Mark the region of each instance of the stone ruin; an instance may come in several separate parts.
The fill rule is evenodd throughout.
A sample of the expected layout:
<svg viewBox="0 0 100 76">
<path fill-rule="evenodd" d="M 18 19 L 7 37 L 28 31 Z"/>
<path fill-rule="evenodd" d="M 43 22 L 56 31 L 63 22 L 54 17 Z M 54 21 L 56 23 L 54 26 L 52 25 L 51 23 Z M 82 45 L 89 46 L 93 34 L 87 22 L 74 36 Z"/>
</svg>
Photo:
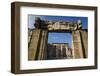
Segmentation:
<svg viewBox="0 0 100 76">
<path fill-rule="evenodd" d="M 88 56 L 88 33 L 87 29 L 82 29 L 82 24 L 81 20 L 80 20 L 76 22 L 65 22 L 61 21 L 63 22 L 59 21 L 47 21 L 41 20 L 38 16 L 35 20 L 35 24 L 34 25 L 35 27 L 36 28 L 30 31 L 29 30 L 30 37 L 29 35 L 28 48 L 28 60 L 46 60 L 47 58 L 47 48 L 48 48 L 47 46 L 48 34 L 50 31 L 55 32 L 60 32 L 64 31 L 65 33 L 69 33 L 69 31 L 72 35 L 72 59 L 87 58 Z"/>
</svg>

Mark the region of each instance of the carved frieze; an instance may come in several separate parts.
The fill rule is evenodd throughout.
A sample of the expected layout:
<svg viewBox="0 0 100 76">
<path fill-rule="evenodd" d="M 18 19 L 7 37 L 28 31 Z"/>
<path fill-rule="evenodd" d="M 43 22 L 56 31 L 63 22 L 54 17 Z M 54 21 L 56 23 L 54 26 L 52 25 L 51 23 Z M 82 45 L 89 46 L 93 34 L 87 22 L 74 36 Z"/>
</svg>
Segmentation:
<svg viewBox="0 0 100 76">
<path fill-rule="evenodd" d="M 42 20 L 38 17 L 36 17 L 34 26 L 36 27 L 34 28 L 41 29 L 54 30 L 67 30 L 71 31 L 74 30 L 78 30 L 82 28 L 82 24 L 81 20 L 79 20 L 76 22 L 71 22 L 57 21 L 46 21 Z"/>
</svg>

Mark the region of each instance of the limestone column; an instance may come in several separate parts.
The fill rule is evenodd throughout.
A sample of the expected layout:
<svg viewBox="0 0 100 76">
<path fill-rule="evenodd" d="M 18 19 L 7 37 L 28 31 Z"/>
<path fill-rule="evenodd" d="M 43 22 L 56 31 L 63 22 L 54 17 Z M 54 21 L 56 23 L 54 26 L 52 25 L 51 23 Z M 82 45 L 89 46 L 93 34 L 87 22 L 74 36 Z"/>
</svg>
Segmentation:
<svg viewBox="0 0 100 76">
<path fill-rule="evenodd" d="M 41 36 L 39 37 L 41 37 L 39 49 L 38 60 L 43 60 L 47 58 L 47 41 L 48 31 L 46 30 L 41 30 Z"/>
<path fill-rule="evenodd" d="M 77 31 L 72 31 L 72 44 L 73 54 L 74 56 L 72 57 L 77 58 L 84 58 L 83 54 L 83 50 L 81 41 L 80 30 L 75 30 Z"/>
<path fill-rule="evenodd" d="M 59 58 L 58 52 L 59 54 L 59 48 L 56 48 L 56 58 Z"/>
<path fill-rule="evenodd" d="M 34 29 L 32 33 L 32 37 L 30 41 L 30 44 L 27 46 L 29 46 L 28 51 L 28 60 L 35 60 L 38 46 L 39 44 L 40 32 L 42 30 L 38 29 Z"/>
<path fill-rule="evenodd" d="M 63 46 L 61 44 L 61 58 L 63 58 Z"/>
<path fill-rule="evenodd" d="M 88 56 L 88 34 L 87 30 L 81 30 L 82 40 L 83 46 L 84 52 L 83 50 L 84 56 L 86 59 Z"/>
</svg>

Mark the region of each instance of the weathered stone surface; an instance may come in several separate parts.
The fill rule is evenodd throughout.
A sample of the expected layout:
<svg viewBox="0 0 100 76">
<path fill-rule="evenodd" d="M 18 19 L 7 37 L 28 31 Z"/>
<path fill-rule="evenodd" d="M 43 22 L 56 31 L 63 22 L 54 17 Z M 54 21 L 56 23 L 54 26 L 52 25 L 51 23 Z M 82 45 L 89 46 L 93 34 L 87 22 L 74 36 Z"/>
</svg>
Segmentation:
<svg viewBox="0 0 100 76">
<path fill-rule="evenodd" d="M 46 30 L 42 30 L 41 33 L 41 37 L 40 35 L 41 39 L 40 42 L 39 51 L 38 60 L 43 60 L 47 58 L 47 41 L 48 31 Z"/>
<path fill-rule="evenodd" d="M 51 24 L 48 24 L 48 30 L 60 30 L 58 31 L 63 30 L 67 30 L 71 31 L 81 29 L 82 27 L 81 23 L 79 22 L 54 22 L 53 24 L 49 23 Z"/>
<path fill-rule="evenodd" d="M 78 30 L 82 28 L 82 24 L 81 20 L 79 20 L 75 22 L 70 22 L 56 21 L 46 21 L 42 20 L 38 17 L 36 17 L 35 20 L 35 25 L 34 23 L 35 28 L 40 29 L 54 30 L 72 30 L 70 31 L 74 30 Z"/>
<path fill-rule="evenodd" d="M 46 52 L 47 48 L 46 50 L 47 46 L 47 39 L 48 31 L 47 30 L 35 29 L 34 31 L 33 29 L 32 38 L 33 39 L 31 39 L 28 51 L 28 60 L 43 60 L 47 58 L 47 50 Z"/>
<path fill-rule="evenodd" d="M 81 30 L 82 39 L 83 47 L 83 51 L 84 49 L 83 53 L 85 58 L 89 57 L 88 56 L 88 34 L 87 30 Z"/>
<path fill-rule="evenodd" d="M 36 30 L 33 30 L 32 34 L 32 38 L 30 42 L 30 45 L 28 51 L 28 60 L 36 60 L 34 59 L 38 60 L 42 60 L 47 59 L 47 41 L 48 31 L 46 30 L 34 29 Z M 72 54 L 72 55 L 71 57 L 71 52 L 70 53 L 67 49 L 69 48 L 66 48 L 67 52 L 66 50 L 66 57 L 72 58 L 73 57 L 74 58 L 87 58 L 88 56 L 87 57 L 88 53 L 88 38 L 87 31 L 83 30 L 75 30 L 77 31 L 72 31 L 72 39 L 73 37 L 72 42 L 72 50 L 71 48 Z M 57 48 L 55 53 L 56 55 L 54 56 L 60 57 L 57 55 L 61 55 L 57 52 Z M 62 51 L 60 52 L 63 56 L 64 55 Z M 70 54 L 70 57 L 69 56 Z"/>
<path fill-rule="evenodd" d="M 74 56 L 72 57 L 77 58 L 83 58 L 83 51 L 81 42 L 80 31 L 78 30 L 76 31 L 72 31 L 72 36 L 73 40 L 72 41 L 73 45 L 72 49 L 73 47 L 73 52 Z"/>
<path fill-rule="evenodd" d="M 86 40 L 88 40 L 87 36 L 88 38 L 87 31 L 82 30 L 78 30 L 76 31 L 72 31 L 73 43 L 73 52 L 74 58 L 87 58 L 88 52 L 88 41 Z"/>
<path fill-rule="evenodd" d="M 35 60 L 37 49 L 39 44 L 40 32 L 42 30 L 38 29 L 34 29 L 36 30 L 33 30 L 31 42 L 30 40 L 30 44 L 28 50 L 28 60 Z"/>
<path fill-rule="evenodd" d="M 68 44 L 69 43 L 54 43 L 52 44 L 48 44 L 48 59 L 68 59 L 72 58 L 72 51 Z"/>
</svg>

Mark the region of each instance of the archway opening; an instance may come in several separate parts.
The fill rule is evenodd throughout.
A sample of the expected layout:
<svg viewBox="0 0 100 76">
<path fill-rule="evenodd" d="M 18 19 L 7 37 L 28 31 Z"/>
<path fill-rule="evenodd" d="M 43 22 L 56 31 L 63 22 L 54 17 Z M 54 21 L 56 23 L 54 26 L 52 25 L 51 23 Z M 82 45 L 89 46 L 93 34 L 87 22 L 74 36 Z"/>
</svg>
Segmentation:
<svg viewBox="0 0 100 76">
<path fill-rule="evenodd" d="M 47 51 L 47 58 L 48 60 L 57 59 L 72 59 L 73 58 L 72 51 L 72 34 L 68 32 L 49 32 L 48 34 L 48 38 Z"/>
</svg>

